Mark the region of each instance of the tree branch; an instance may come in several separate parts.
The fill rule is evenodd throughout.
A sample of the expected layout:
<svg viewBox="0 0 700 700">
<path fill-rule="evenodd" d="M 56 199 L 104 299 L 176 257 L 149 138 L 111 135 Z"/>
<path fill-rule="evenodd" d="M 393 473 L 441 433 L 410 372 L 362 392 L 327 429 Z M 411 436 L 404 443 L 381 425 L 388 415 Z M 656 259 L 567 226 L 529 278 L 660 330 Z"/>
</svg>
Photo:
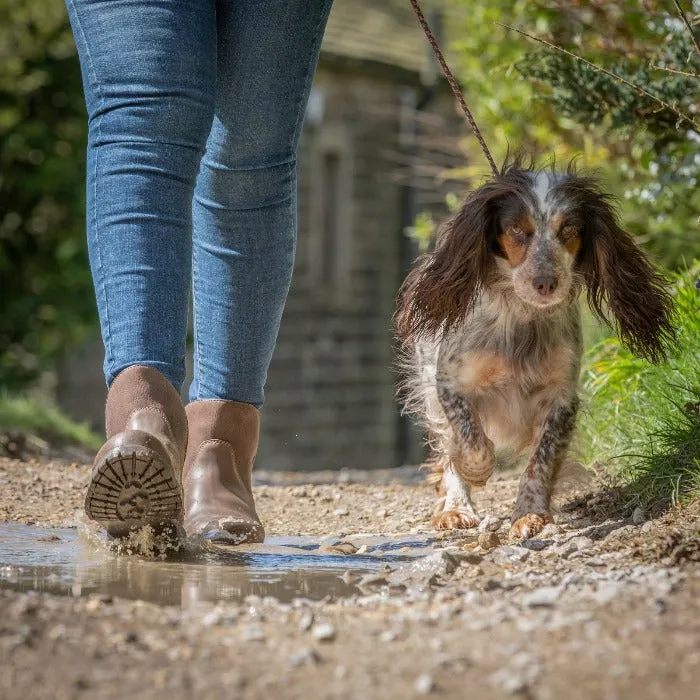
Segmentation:
<svg viewBox="0 0 700 700">
<path fill-rule="evenodd" d="M 636 91 L 638 93 L 647 97 L 661 105 L 678 116 L 681 121 L 687 122 L 693 126 L 696 131 L 700 132 L 700 123 L 696 121 L 690 116 L 680 111 L 675 107 L 661 98 L 621 76 L 593 63 L 582 57 L 568 50 L 554 44 L 542 38 L 536 36 L 512 26 L 498 22 L 496 24 L 549 47 L 581 62 L 598 72 L 602 73 L 610 77 L 616 81 L 624 84 Z"/>
</svg>

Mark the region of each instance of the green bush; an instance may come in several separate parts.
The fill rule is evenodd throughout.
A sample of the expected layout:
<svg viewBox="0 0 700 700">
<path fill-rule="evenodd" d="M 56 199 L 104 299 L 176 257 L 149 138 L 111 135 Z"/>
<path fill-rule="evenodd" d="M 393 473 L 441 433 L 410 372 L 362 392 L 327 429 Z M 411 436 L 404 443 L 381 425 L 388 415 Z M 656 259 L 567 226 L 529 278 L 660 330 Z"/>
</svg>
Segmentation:
<svg viewBox="0 0 700 700">
<path fill-rule="evenodd" d="M 609 463 L 624 485 L 630 500 L 651 508 L 671 502 L 680 503 L 700 496 L 700 288 L 700 262 L 692 267 L 679 274 L 675 286 L 675 304 L 678 344 L 663 364 L 653 365 L 634 357 L 615 339 L 606 339 L 590 350 L 584 376 L 584 389 L 587 395 L 587 409 L 579 422 L 587 458 Z"/>
<path fill-rule="evenodd" d="M 497 160 L 502 159 L 508 149 L 523 149 L 542 159 L 554 153 L 561 162 L 582 153 L 582 165 L 598 169 L 607 189 L 620 198 L 624 224 L 662 263 L 674 269 L 700 255 L 700 178 L 699 129 L 687 121 L 681 121 L 676 113 L 617 80 L 556 51 L 506 29 L 501 24 L 515 26 L 581 56 L 658 96 L 697 123 L 700 119 L 700 55 L 694 49 L 690 35 L 673 4 L 652 0 L 641 4 L 636 0 L 584 0 L 574 3 L 523 0 L 479 2 L 471 0 L 449 0 L 455 62 L 468 101 Z M 476 179 L 487 171 L 475 139 L 470 136 L 464 140 L 470 163 L 465 171 Z M 685 2 L 689 17 L 700 12 L 699 0 Z"/>
<path fill-rule="evenodd" d="M 80 338 L 95 316 L 84 237 L 83 209 L 86 121 L 79 67 L 63 3 L 52 0 L 4 0 L 0 5 L 0 386 L 12 390 L 21 389 L 54 363 L 70 344 Z"/>
<path fill-rule="evenodd" d="M 98 449 L 104 441 L 87 426 L 76 422 L 69 418 L 57 407 L 51 403 L 39 398 L 28 396 L 9 396 L 0 394 L 0 438 L 4 432 L 12 433 L 16 432 L 38 437 L 48 442 L 52 446 L 75 445 L 90 449 Z"/>
</svg>

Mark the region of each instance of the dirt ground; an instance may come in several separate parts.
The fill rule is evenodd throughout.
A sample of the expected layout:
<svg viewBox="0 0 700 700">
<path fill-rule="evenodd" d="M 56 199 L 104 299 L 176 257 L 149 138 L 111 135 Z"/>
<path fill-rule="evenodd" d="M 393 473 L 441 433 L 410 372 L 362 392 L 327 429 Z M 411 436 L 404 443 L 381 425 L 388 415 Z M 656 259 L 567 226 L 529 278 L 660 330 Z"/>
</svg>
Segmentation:
<svg viewBox="0 0 700 700">
<path fill-rule="evenodd" d="M 507 517 L 517 483 L 516 475 L 501 474 L 475 497 L 488 527 L 437 538 L 428 556 L 363 582 L 363 596 L 314 602 L 301 598 L 289 603 L 251 596 L 238 603 L 205 604 L 185 609 L 99 596 L 73 598 L 0 590 L 0 698 L 246 698 L 387 700 L 418 697 L 490 699 L 503 698 L 638 700 L 649 698 L 696 699 L 700 685 L 700 510 L 672 511 L 657 519 L 610 517 L 601 493 L 569 493 L 561 500 L 556 524 L 525 544 L 507 541 Z M 349 544 L 358 533 L 404 534 L 429 532 L 432 491 L 407 470 L 398 482 L 387 472 L 335 475 L 258 475 L 257 502 L 269 535 L 333 536 Z M 88 467 L 63 462 L 0 460 L 0 520 L 47 526 L 72 526 L 82 502 Z"/>
</svg>

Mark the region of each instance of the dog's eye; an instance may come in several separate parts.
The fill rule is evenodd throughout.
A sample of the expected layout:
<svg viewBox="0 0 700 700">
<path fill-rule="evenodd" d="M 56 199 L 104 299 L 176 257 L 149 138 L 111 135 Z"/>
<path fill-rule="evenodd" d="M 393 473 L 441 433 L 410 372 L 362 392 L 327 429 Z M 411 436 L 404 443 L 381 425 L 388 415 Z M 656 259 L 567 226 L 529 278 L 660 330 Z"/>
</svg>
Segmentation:
<svg viewBox="0 0 700 700">
<path fill-rule="evenodd" d="M 516 241 L 521 242 L 525 242 L 528 237 L 528 233 L 521 228 L 517 226 L 510 226 L 507 231 L 510 237 Z"/>
<path fill-rule="evenodd" d="M 569 240 L 578 234 L 578 227 L 572 224 L 570 224 L 563 227 L 560 231 L 559 235 L 562 240 L 565 241 Z"/>
</svg>

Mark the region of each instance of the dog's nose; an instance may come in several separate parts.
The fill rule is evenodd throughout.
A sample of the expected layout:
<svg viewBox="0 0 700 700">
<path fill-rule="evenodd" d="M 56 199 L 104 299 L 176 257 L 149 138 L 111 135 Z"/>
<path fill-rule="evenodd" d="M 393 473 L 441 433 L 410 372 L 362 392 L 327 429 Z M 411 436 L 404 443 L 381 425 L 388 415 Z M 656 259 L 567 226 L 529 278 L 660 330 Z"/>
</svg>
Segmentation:
<svg viewBox="0 0 700 700">
<path fill-rule="evenodd" d="M 551 275 L 541 275 L 534 278 L 532 284 L 539 294 L 543 296 L 549 296 L 556 290 L 558 282 L 555 276 Z"/>
</svg>

